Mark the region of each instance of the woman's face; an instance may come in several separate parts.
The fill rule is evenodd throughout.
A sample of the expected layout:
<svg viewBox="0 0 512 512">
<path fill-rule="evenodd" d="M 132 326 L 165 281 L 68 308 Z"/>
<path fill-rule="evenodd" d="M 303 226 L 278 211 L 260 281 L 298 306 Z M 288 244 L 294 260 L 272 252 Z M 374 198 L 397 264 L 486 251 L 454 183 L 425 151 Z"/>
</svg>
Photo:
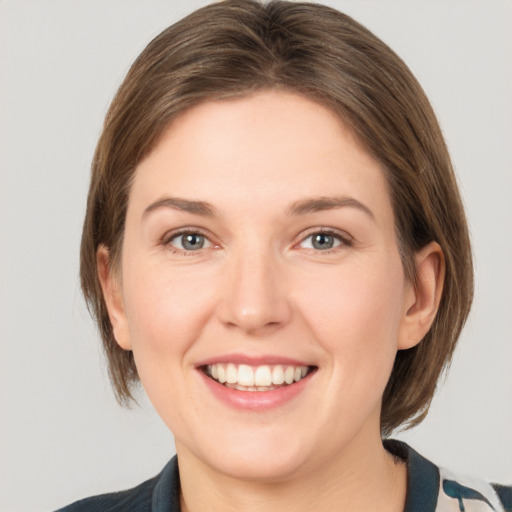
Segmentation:
<svg viewBox="0 0 512 512">
<path fill-rule="evenodd" d="M 414 300 L 414 289 L 405 279 L 397 245 L 391 201 L 381 165 L 365 152 L 330 110 L 299 95 L 268 91 L 240 99 L 205 103 L 182 114 L 172 123 L 155 149 L 137 168 L 128 206 L 120 279 L 111 281 L 110 313 L 117 341 L 123 348 L 132 350 L 143 386 L 163 420 L 174 433 L 179 456 L 192 458 L 223 474 L 266 480 L 287 478 L 317 469 L 380 440 L 379 421 L 381 399 L 397 350 L 409 344 L 404 320 Z"/>
</svg>

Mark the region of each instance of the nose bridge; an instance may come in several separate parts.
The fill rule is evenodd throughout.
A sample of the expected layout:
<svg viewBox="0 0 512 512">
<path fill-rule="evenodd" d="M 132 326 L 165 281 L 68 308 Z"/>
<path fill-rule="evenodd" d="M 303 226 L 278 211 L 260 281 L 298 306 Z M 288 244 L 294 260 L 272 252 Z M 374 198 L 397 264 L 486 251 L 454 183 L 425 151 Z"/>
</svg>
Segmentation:
<svg viewBox="0 0 512 512">
<path fill-rule="evenodd" d="M 223 299 L 222 310 L 222 318 L 224 322 L 232 326 L 236 326 L 247 332 L 257 334 L 275 329 L 287 322 L 291 311 L 283 281 L 284 276 L 280 270 L 279 257 L 269 244 L 252 241 L 243 244 L 233 250 L 229 263 L 229 270 L 226 276 L 228 280 Z"/>
</svg>

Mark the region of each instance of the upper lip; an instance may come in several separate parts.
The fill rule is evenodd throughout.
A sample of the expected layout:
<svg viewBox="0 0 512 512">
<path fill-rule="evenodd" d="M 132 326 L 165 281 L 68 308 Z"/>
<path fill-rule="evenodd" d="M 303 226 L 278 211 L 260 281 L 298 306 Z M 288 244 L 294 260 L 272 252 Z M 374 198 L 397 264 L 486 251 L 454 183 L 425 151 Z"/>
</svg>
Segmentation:
<svg viewBox="0 0 512 512">
<path fill-rule="evenodd" d="M 310 361 L 303 361 L 285 356 L 273 355 L 248 355 L 236 353 L 232 354 L 227 354 L 211 357 L 196 363 L 197 368 L 203 367 L 209 365 L 221 363 L 226 364 L 231 363 L 240 365 L 243 364 L 251 366 L 274 365 L 305 366 L 314 366 Z"/>
</svg>

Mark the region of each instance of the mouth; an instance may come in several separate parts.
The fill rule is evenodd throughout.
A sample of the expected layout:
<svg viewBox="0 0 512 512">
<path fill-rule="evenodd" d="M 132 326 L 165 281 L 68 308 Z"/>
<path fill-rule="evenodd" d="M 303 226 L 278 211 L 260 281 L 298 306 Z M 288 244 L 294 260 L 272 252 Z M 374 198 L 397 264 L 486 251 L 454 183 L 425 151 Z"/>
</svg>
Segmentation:
<svg viewBox="0 0 512 512">
<path fill-rule="evenodd" d="M 201 369 L 205 375 L 216 382 L 226 387 L 240 391 L 253 392 L 262 392 L 269 391 L 293 385 L 305 378 L 316 370 L 317 366 L 295 365 L 267 365 L 251 366 L 246 364 L 222 363 L 204 365 Z"/>
</svg>

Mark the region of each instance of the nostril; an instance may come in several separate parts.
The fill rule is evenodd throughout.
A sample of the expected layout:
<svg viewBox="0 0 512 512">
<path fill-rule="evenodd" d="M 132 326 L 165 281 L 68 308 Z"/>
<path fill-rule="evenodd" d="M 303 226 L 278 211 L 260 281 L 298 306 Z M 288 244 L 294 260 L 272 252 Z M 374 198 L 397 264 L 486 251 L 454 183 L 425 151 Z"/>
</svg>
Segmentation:
<svg viewBox="0 0 512 512">
<path fill-rule="evenodd" d="M 226 277 L 226 285 L 223 289 L 223 295 L 217 309 L 218 317 L 224 325 L 230 328 L 236 327 L 247 333 L 257 336 L 268 333 L 279 328 L 289 322 L 291 318 L 291 309 L 286 292 L 272 277 L 274 271 L 269 264 L 251 265 L 245 261 L 234 265 L 233 273 Z"/>
</svg>

